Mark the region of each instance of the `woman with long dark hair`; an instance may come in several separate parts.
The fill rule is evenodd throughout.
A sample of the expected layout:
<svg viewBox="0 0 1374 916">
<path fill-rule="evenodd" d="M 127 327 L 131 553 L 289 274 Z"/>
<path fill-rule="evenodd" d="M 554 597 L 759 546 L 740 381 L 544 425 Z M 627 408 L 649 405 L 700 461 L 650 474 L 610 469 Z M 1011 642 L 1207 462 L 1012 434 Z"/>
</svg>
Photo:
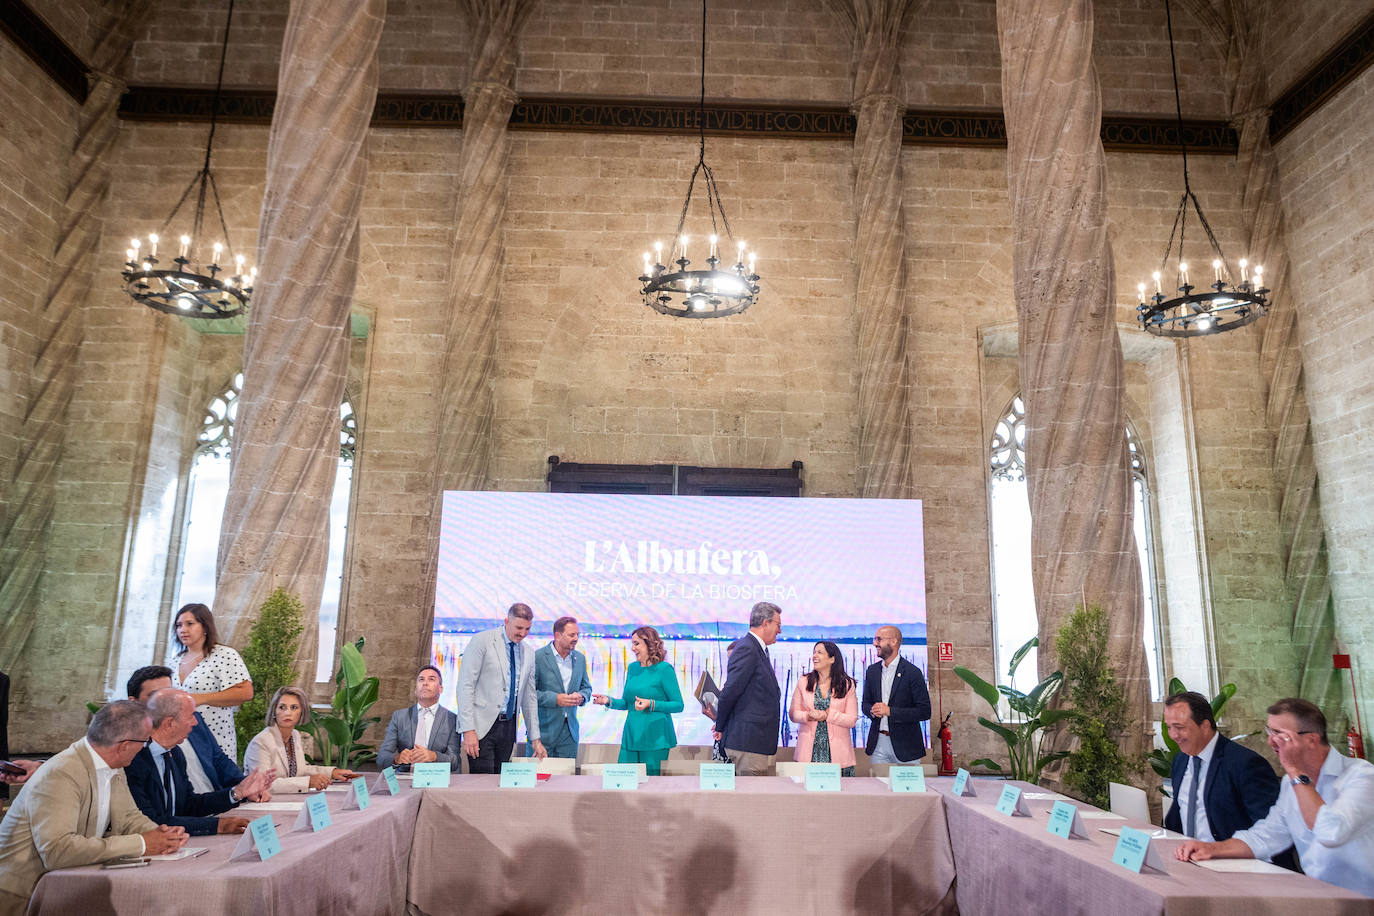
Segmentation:
<svg viewBox="0 0 1374 916">
<path fill-rule="evenodd" d="M 855 751 L 850 732 L 858 720 L 858 706 L 854 679 L 847 675 L 840 650 L 833 641 L 816 642 L 813 652 L 813 670 L 798 681 L 789 705 L 789 718 L 799 725 L 794 759 L 798 762 L 835 763 L 841 765 L 841 776 L 854 776 Z"/>
<path fill-rule="evenodd" d="M 173 620 L 173 637 L 177 650 L 168 663 L 173 672 L 172 686 L 190 692 L 200 713 L 220 747 L 231 760 L 238 761 L 234 714 L 238 707 L 254 697 L 251 677 L 241 657 L 235 650 L 219 641 L 213 615 L 209 607 L 199 603 L 190 603 L 179 609 Z"/>
</svg>

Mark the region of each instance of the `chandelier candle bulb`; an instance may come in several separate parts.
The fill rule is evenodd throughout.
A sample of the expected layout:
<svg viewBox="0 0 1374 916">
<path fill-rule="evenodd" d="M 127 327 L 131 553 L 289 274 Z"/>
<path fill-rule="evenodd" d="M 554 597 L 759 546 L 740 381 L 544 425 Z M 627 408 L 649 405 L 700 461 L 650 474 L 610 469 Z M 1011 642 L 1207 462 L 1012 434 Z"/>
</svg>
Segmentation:
<svg viewBox="0 0 1374 916">
<path fill-rule="evenodd" d="M 1212 263 L 1215 275 L 1215 279 L 1218 283 L 1222 281 L 1222 262 L 1218 259 L 1214 259 Z"/>
<path fill-rule="evenodd" d="M 655 260 L 655 264 L 663 264 L 662 253 L 662 243 L 656 241 L 654 244 Z"/>
<path fill-rule="evenodd" d="M 1263 265 L 1256 265 L 1254 269 L 1254 282 L 1256 287 L 1262 287 L 1263 283 L 1262 277 L 1263 275 Z"/>
<path fill-rule="evenodd" d="M 746 248 L 746 242 L 740 241 L 737 247 L 738 251 L 737 258 L 737 264 L 743 265 Z"/>
<path fill-rule="evenodd" d="M 157 246 L 159 239 L 158 235 L 154 233 L 149 235 L 150 253 L 149 251 L 150 258 L 156 258 Z"/>
<path fill-rule="evenodd" d="M 217 264 L 223 250 L 223 246 L 221 243 L 217 242 L 212 245 L 213 255 L 213 262 Z"/>
<path fill-rule="evenodd" d="M 1241 270 L 1241 278 L 1243 284 L 1249 281 L 1248 270 L 1248 260 L 1243 258 L 1238 262 Z"/>
<path fill-rule="evenodd" d="M 1181 261 L 1178 266 L 1179 270 L 1180 287 L 1188 286 L 1188 265 Z"/>
<path fill-rule="evenodd" d="M 687 252 L 688 236 L 684 235 L 679 238 L 681 252 L 680 257 L 682 260 L 687 261 Z"/>
<path fill-rule="evenodd" d="M 1156 294 L 1162 294 L 1161 279 L 1161 273 L 1157 271 L 1153 273 L 1153 278 L 1155 282 Z"/>
<path fill-rule="evenodd" d="M 130 243 L 130 247 L 137 253 L 141 246 L 141 240 L 135 237 L 131 239 Z"/>
<path fill-rule="evenodd" d="M 180 238 L 180 252 L 179 257 L 182 259 L 186 259 L 191 240 L 188 235 L 182 235 Z"/>
<path fill-rule="evenodd" d="M 1145 298 L 1146 286 L 1144 283 L 1139 283 L 1138 286 L 1139 299 L 1143 302 Z"/>
<path fill-rule="evenodd" d="M 717 245 L 718 241 L 718 235 L 712 234 L 709 238 L 710 247 L 709 248 L 709 257 L 714 258 L 718 257 L 718 249 Z"/>
</svg>

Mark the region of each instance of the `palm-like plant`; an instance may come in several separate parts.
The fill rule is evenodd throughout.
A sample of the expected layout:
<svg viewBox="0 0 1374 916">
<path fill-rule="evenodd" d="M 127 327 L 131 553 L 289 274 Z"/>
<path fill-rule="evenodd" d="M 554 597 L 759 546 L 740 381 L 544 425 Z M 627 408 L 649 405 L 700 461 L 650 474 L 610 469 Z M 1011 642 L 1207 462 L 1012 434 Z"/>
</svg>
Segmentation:
<svg viewBox="0 0 1374 916">
<path fill-rule="evenodd" d="M 972 760 L 970 766 L 981 766 L 1015 780 L 1038 783 L 1045 765 L 1068 756 L 1068 751 L 1055 751 L 1044 755 L 1040 753 L 1045 729 L 1059 722 L 1077 716 L 1076 711 L 1049 707 L 1063 683 L 1063 671 L 1055 671 L 1026 693 L 1007 685 L 993 685 L 963 666 L 954 666 L 954 673 L 971 686 L 992 708 L 994 720 L 980 715 L 978 722 L 1002 738 L 1007 745 L 1009 758 L 1007 769 L 989 757 Z M 1029 651 L 1039 645 L 1038 637 L 1033 637 L 1012 654 L 1007 679 L 1014 680 L 1016 669 Z M 1012 714 L 1003 720 L 1000 706 L 1003 698 Z"/>
<path fill-rule="evenodd" d="M 379 678 L 366 675 L 366 666 L 360 651 L 365 641 L 361 637 L 354 643 L 345 643 L 341 649 L 341 664 L 335 680 L 339 686 L 332 700 L 332 713 L 316 714 L 300 729 L 314 738 L 316 754 L 322 764 L 339 768 L 352 769 L 375 758 L 375 748 L 361 743 L 361 738 L 368 728 L 380 721 L 380 717 L 370 717 L 366 715 L 379 697 Z"/>
</svg>

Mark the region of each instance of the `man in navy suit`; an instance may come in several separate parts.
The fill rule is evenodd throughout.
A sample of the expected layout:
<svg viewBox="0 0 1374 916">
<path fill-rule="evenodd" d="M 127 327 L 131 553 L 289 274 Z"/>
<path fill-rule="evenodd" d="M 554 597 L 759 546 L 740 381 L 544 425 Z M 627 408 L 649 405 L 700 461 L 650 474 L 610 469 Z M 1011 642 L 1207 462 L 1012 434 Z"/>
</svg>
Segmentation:
<svg viewBox="0 0 1374 916">
<path fill-rule="evenodd" d="M 249 821 L 239 817 L 213 817 L 266 790 L 276 775 L 272 770 L 261 770 L 250 774 L 238 785 L 212 793 L 195 793 L 187 777 L 185 757 L 179 746 L 194 726 L 194 699 L 184 691 L 168 688 L 153 693 L 146 704 L 152 724 L 152 733 L 148 743 L 125 769 L 129 790 L 137 807 L 150 819 L 160 824 L 183 827 L 189 835 L 230 834 L 243 832 Z"/>
<path fill-rule="evenodd" d="M 921 723 L 929 720 L 931 713 L 930 699 L 921 669 L 900 655 L 902 635 L 897 627 L 888 625 L 878 628 L 873 641 L 880 660 L 866 668 L 861 705 L 862 713 L 871 720 L 865 749 L 871 763 L 897 764 L 915 762 L 925 755 L 926 748 Z"/>
<path fill-rule="evenodd" d="M 198 712 L 194 716 L 196 724 L 180 746 L 186 762 L 187 775 L 195 793 L 215 792 L 238 785 L 244 778 L 244 773 L 224 752 Z M 140 667 L 132 674 L 126 685 L 128 698 L 146 704 L 151 695 L 157 691 L 171 686 L 171 668 L 159 665 Z M 270 793 L 265 789 L 251 800 L 262 802 L 270 801 Z"/>
<path fill-rule="evenodd" d="M 1164 721 L 1170 737 L 1178 744 L 1180 752 L 1175 756 L 1171 777 L 1174 802 L 1165 817 L 1166 828 L 1206 842 L 1217 842 L 1231 838 L 1237 831 L 1249 828 L 1267 814 L 1278 798 L 1281 782 L 1268 762 L 1259 754 L 1218 734 L 1210 702 L 1201 695 L 1192 691 L 1170 695 L 1165 700 Z M 1291 851 L 1275 857 L 1275 863 L 1291 867 Z"/>
<path fill-rule="evenodd" d="M 775 642 L 781 628 L 781 608 L 769 602 L 759 602 L 751 609 L 749 633 L 737 641 L 737 647 L 729 656 L 726 679 L 718 701 L 715 720 L 715 734 L 739 775 L 769 775 L 777 751 L 781 716 L 781 692 L 768 652 L 768 646 Z"/>
<path fill-rule="evenodd" d="M 585 655 L 575 649 L 579 638 L 579 628 L 575 617 L 565 616 L 557 619 L 553 626 L 553 641 L 535 652 L 535 682 L 541 736 L 549 755 L 553 757 L 576 758 L 580 732 L 577 709 L 590 700 L 592 693 Z"/>
</svg>

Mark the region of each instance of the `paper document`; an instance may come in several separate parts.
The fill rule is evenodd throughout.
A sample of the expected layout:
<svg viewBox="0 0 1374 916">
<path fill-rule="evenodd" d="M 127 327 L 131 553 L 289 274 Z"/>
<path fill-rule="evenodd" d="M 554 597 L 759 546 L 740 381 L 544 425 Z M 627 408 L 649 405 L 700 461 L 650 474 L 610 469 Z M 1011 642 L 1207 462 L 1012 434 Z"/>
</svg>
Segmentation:
<svg viewBox="0 0 1374 916">
<path fill-rule="evenodd" d="M 720 694 L 720 689 L 708 671 L 702 671 L 693 694 L 700 704 L 703 711 L 713 719 Z"/>
<path fill-rule="evenodd" d="M 1150 838 L 1155 839 L 1180 840 L 1187 839 L 1185 835 L 1161 828 L 1154 828 L 1147 831 L 1140 831 L 1146 833 Z M 1099 828 L 1100 832 L 1115 836 L 1120 836 L 1121 832 L 1121 828 Z"/>
<path fill-rule="evenodd" d="M 185 847 L 175 852 L 166 854 L 146 856 L 146 858 L 152 861 L 174 861 L 183 859 L 194 858 L 205 854 L 210 850 L 206 847 Z"/>
<path fill-rule="evenodd" d="M 1240 873 L 1293 875 L 1292 871 L 1265 861 L 1254 859 L 1213 859 L 1204 861 L 1193 861 L 1192 864 L 1214 871 Z"/>
<path fill-rule="evenodd" d="M 1028 800 L 1053 800 L 1074 801 L 1070 797 L 1059 793 L 1049 792 L 1026 792 L 1021 796 Z"/>
<path fill-rule="evenodd" d="M 1079 816 L 1084 819 L 1125 820 L 1124 816 L 1119 815 L 1108 812 L 1098 811 L 1080 811 Z"/>
<path fill-rule="evenodd" d="M 294 802 L 258 802 L 242 804 L 231 810 L 236 812 L 263 813 L 274 811 L 296 811 L 304 805 L 304 801 Z"/>
</svg>

